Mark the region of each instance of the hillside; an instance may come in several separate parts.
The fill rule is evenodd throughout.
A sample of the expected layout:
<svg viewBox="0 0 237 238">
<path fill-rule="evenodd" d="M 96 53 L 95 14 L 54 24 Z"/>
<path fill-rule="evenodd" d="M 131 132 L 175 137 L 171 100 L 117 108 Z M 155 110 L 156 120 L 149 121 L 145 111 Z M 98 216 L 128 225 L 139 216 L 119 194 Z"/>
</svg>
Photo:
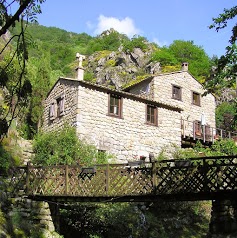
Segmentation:
<svg viewBox="0 0 237 238">
<path fill-rule="evenodd" d="M 154 74 L 180 70 L 181 63 L 185 62 L 189 62 L 189 72 L 203 84 L 210 74 L 210 70 L 214 62 L 205 52 L 202 47 L 195 45 L 193 41 L 188 41 L 176 40 L 168 47 L 160 47 L 156 44 L 148 41 L 144 36 L 134 36 L 131 40 L 125 35 L 119 33 L 112 29 L 108 30 L 97 36 L 93 37 L 85 33 L 78 34 L 53 27 L 47 27 L 36 24 L 28 24 L 26 38 L 27 39 L 29 59 L 27 65 L 27 72 L 26 77 L 30 80 L 32 87 L 32 94 L 28 106 L 19 122 L 23 135 L 27 138 L 32 138 L 37 131 L 41 124 L 42 106 L 42 102 L 48 92 L 52 86 L 60 76 L 70 77 L 74 78 L 77 64 L 75 57 L 77 52 L 86 56 L 86 60 L 83 63 L 85 70 L 84 80 L 118 89 L 121 89 Z M 20 30 L 17 24 L 11 31 L 12 36 Z"/>
<path fill-rule="evenodd" d="M 124 35 L 119 33 L 112 29 L 104 32 L 100 36 L 92 37 L 85 33 L 77 34 L 53 27 L 46 27 L 36 24 L 30 24 L 27 29 L 30 46 L 29 53 L 29 58 L 41 59 L 42 54 L 49 60 L 51 70 L 60 72 L 62 76 L 74 77 L 75 55 L 78 52 L 87 56 L 87 60 L 85 63 L 86 79 L 90 80 L 100 78 L 102 69 L 108 71 L 108 68 L 116 68 L 117 76 L 123 78 L 133 79 L 137 76 L 143 75 L 147 73 L 156 73 L 157 69 L 163 72 L 179 70 L 182 62 L 189 62 L 190 66 L 190 71 L 193 75 L 201 80 L 209 74 L 209 70 L 211 65 L 211 61 L 201 47 L 197 46 L 191 41 L 175 41 L 169 48 L 165 47 L 162 48 L 154 43 L 146 41 L 148 40 L 141 36 L 135 36 L 131 39 Z M 18 31 L 17 27 L 11 30 L 13 35 Z M 155 72 L 153 66 L 159 63 L 155 70 Z M 182 55 L 179 51 L 183 49 Z M 125 74 L 120 75 L 124 70 Z M 106 66 L 101 68 L 100 66 Z"/>
</svg>

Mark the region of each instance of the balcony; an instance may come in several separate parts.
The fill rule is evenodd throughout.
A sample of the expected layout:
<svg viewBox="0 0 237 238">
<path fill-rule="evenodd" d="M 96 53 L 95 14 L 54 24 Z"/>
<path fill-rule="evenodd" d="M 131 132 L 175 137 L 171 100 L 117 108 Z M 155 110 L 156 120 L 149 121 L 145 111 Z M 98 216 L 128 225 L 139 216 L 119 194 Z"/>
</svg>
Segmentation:
<svg viewBox="0 0 237 238">
<path fill-rule="evenodd" d="M 216 140 L 223 139 L 233 139 L 237 144 L 237 132 L 226 131 L 226 130 L 221 129 L 212 127 L 206 124 L 207 125 L 202 125 L 200 121 L 189 121 L 182 119 L 181 120 L 181 127 L 182 143 L 189 141 L 190 142 L 196 142 L 194 141 L 199 140 L 203 143 L 207 144 L 212 143 Z"/>
</svg>

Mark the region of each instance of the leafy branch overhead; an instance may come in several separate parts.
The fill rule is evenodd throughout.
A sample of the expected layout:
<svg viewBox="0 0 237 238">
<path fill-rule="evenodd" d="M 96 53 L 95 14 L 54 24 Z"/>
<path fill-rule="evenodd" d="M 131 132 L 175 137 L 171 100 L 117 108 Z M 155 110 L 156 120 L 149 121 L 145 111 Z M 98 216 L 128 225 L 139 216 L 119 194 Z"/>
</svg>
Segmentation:
<svg viewBox="0 0 237 238">
<path fill-rule="evenodd" d="M 0 131 L 0 135 L 5 134 L 12 121 L 19 113 L 21 107 L 25 105 L 28 97 L 32 90 L 30 82 L 26 77 L 26 62 L 28 59 L 28 52 L 27 48 L 29 42 L 25 33 L 27 28 L 28 22 L 36 22 L 36 15 L 41 13 L 40 4 L 46 0 L 21 0 L 23 1 L 14 0 L 10 2 L 6 1 L 0 1 L 0 36 L 2 37 L 0 43 L 0 55 L 2 60 L 0 66 L 0 75 L 2 76 L 0 82 L 0 90 L 5 89 L 1 94 L 6 94 L 4 98 L 6 106 L 0 105 L 0 127 L 5 129 Z M 9 30 L 15 27 L 16 22 L 20 22 L 20 27 L 18 32 L 11 37 L 8 30 Z M 16 43 L 15 45 L 10 43 L 14 40 Z M 13 13 L 12 9 L 16 9 Z M 20 105 L 19 109 L 16 108 Z"/>
<path fill-rule="evenodd" d="M 237 69 L 237 48 L 236 44 L 237 36 L 237 21 L 232 28 L 232 34 L 230 37 L 229 41 L 230 45 L 227 46 L 225 55 L 222 55 L 217 61 L 217 67 L 212 76 L 206 86 L 210 89 L 215 89 L 215 87 L 218 91 L 219 89 L 225 87 L 234 88 L 234 87 L 236 83 L 236 96 L 237 94 L 237 81 L 236 77 Z M 237 15 L 237 6 L 235 6 L 230 9 L 224 9 L 224 12 L 217 17 L 218 18 L 213 18 L 213 24 L 209 26 L 210 29 L 214 28 L 217 32 L 222 29 L 228 26 L 229 21 L 234 19 Z"/>
<path fill-rule="evenodd" d="M 221 29 L 222 29 L 228 26 L 227 25 L 228 21 L 236 17 L 237 15 L 237 6 L 235 6 L 230 9 L 224 9 L 224 13 L 220 14 L 219 17 L 215 18 L 213 18 L 213 24 L 209 26 L 210 29 L 215 28 L 217 32 Z M 233 26 L 232 31 L 232 36 L 231 36 L 229 41 L 231 44 L 235 44 L 237 37 L 237 23 Z"/>
</svg>

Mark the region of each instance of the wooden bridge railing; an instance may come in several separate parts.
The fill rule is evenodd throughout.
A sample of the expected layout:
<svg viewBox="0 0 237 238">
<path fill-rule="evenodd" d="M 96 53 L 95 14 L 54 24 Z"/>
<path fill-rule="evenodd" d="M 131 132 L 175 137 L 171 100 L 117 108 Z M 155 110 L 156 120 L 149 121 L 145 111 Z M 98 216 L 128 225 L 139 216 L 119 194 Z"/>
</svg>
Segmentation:
<svg viewBox="0 0 237 238">
<path fill-rule="evenodd" d="M 139 198 L 139 200 L 156 199 L 159 197 L 183 200 L 215 199 L 216 196 L 236 196 L 237 188 L 237 156 L 222 156 L 216 157 L 191 158 L 187 160 L 168 160 L 151 163 L 140 163 L 133 162 L 126 164 L 120 164 L 98 165 L 88 168 L 84 168 L 80 166 L 74 166 L 64 165 L 43 167 L 41 166 L 30 166 L 19 168 L 21 179 L 15 179 L 19 186 L 24 185 L 24 189 L 27 195 L 41 197 L 49 197 L 94 198 L 120 198 L 124 197 L 129 198 Z"/>
</svg>

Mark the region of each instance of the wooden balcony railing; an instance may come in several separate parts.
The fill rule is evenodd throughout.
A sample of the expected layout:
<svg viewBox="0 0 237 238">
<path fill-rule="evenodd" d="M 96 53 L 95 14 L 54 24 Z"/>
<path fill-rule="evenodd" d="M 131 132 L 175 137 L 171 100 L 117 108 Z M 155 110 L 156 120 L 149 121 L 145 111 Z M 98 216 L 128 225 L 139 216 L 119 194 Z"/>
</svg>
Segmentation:
<svg viewBox="0 0 237 238">
<path fill-rule="evenodd" d="M 226 130 L 221 129 L 212 127 L 208 125 L 201 125 L 201 122 L 199 121 L 190 121 L 182 119 L 181 120 L 181 129 L 182 137 L 185 138 L 189 137 L 195 140 L 199 139 L 203 141 L 204 142 L 214 142 L 215 140 L 222 139 L 234 139 L 236 142 L 237 140 L 237 132 L 226 131 Z"/>
</svg>

